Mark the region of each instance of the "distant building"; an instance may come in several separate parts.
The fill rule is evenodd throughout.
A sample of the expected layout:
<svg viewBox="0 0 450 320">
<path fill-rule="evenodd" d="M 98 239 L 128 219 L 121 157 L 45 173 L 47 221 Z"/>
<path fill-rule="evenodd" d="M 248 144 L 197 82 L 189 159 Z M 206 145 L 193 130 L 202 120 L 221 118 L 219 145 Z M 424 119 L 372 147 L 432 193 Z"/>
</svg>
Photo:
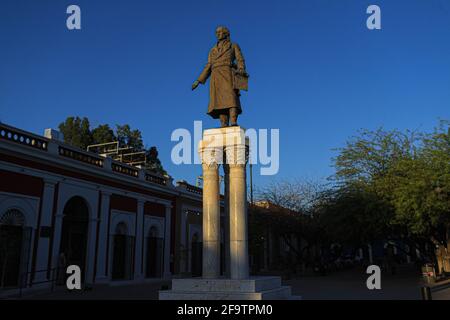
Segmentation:
<svg viewBox="0 0 450 320">
<path fill-rule="evenodd" d="M 260 224 L 258 231 L 250 232 L 251 242 L 250 259 L 252 271 L 255 273 L 292 270 L 301 268 L 300 261 L 298 261 L 298 253 L 306 246 L 306 242 L 302 238 L 300 232 L 292 230 L 282 230 L 270 222 L 279 219 L 283 220 L 288 215 L 298 215 L 302 214 L 265 200 L 255 202 L 250 208 L 250 221 L 258 221 L 258 216 L 264 217 Z M 311 248 L 313 255 L 315 248 Z"/>
</svg>

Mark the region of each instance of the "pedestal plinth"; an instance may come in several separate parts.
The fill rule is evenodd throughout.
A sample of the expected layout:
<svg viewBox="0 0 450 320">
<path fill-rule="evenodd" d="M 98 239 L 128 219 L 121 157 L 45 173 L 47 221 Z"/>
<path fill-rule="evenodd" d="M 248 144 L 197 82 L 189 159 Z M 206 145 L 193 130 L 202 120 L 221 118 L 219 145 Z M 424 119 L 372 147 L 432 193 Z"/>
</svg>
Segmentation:
<svg viewBox="0 0 450 320">
<path fill-rule="evenodd" d="M 159 291 L 159 300 L 277 300 L 292 299 L 290 286 L 281 286 L 281 281 L 280 277 L 250 277 L 252 278 L 238 280 L 230 279 L 203 279 L 199 278 L 183 279 L 172 279 L 172 290 Z"/>
</svg>

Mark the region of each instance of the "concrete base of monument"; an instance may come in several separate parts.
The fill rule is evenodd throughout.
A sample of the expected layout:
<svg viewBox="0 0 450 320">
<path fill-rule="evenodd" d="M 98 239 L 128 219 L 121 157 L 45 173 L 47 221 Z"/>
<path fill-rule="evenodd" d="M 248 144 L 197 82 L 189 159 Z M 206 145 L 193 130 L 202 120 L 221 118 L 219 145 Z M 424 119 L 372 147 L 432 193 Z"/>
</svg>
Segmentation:
<svg viewBox="0 0 450 320">
<path fill-rule="evenodd" d="M 159 291 L 159 300 L 277 300 L 300 299 L 291 295 L 291 288 L 288 286 L 281 286 L 281 277 L 271 277 L 251 277 L 248 279 L 237 280 L 225 278 L 213 279 L 194 278 L 180 279 L 172 279 L 172 290 L 165 290 Z"/>
</svg>

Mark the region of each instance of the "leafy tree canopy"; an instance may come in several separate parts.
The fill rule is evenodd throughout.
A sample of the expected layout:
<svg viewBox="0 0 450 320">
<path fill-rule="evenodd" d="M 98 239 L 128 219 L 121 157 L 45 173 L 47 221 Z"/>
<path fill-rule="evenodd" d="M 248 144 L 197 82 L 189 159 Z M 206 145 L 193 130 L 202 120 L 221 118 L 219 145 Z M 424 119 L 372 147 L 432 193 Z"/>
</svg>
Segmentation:
<svg viewBox="0 0 450 320">
<path fill-rule="evenodd" d="M 156 147 L 152 146 L 148 148 L 144 147 L 144 144 L 141 131 L 137 129 L 132 129 L 129 124 L 120 125 L 116 125 L 115 131 L 107 124 L 101 124 L 91 130 L 89 121 L 87 117 L 80 118 L 71 116 L 59 124 L 59 129 L 64 135 L 65 142 L 76 147 L 86 150 L 89 145 L 118 141 L 120 146 L 132 148 L 134 152 L 145 151 L 146 159 L 145 168 L 160 174 L 167 174 L 164 169 L 158 156 L 158 152 Z"/>
</svg>

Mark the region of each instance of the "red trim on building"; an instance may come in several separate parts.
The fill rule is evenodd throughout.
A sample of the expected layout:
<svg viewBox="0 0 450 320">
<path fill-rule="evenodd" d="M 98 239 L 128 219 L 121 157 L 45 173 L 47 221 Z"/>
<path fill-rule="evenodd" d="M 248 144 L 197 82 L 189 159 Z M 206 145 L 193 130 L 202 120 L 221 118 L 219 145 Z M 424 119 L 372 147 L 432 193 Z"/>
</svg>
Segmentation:
<svg viewBox="0 0 450 320">
<path fill-rule="evenodd" d="M 150 202 L 146 202 L 144 206 L 144 215 L 148 215 L 162 217 L 164 218 L 165 216 L 165 205 L 157 203 Z"/>
<path fill-rule="evenodd" d="M 2 153 L 0 153 L 0 160 L 10 162 L 24 167 L 28 167 L 40 170 L 42 170 L 62 175 L 95 183 L 113 187 L 121 189 L 125 191 L 129 191 L 143 194 L 164 199 L 170 199 L 174 196 L 154 191 L 138 186 L 130 186 L 120 182 L 116 182 L 105 178 L 101 178 L 80 172 L 81 171 L 73 171 L 55 166 L 20 158 Z M 136 179 L 136 183 L 141 181 Z"/>
<path fill-rule="evenodd" d="M 37 197 L 42 197 L 44 184 L 42 179 L 40 178 L 18 173 L 8 171 L 0 170 L 0 191 L 11 193 L 15 193 L 20 194 Z"/>
<path fill-rule="evenodd" d="M 131 212 L 137 213 L 137 199 L 125 196 L 114 194 L 111 197 L 110 202 L 110 206 L 111 210 L 117 210 Z"/>
</svg>

